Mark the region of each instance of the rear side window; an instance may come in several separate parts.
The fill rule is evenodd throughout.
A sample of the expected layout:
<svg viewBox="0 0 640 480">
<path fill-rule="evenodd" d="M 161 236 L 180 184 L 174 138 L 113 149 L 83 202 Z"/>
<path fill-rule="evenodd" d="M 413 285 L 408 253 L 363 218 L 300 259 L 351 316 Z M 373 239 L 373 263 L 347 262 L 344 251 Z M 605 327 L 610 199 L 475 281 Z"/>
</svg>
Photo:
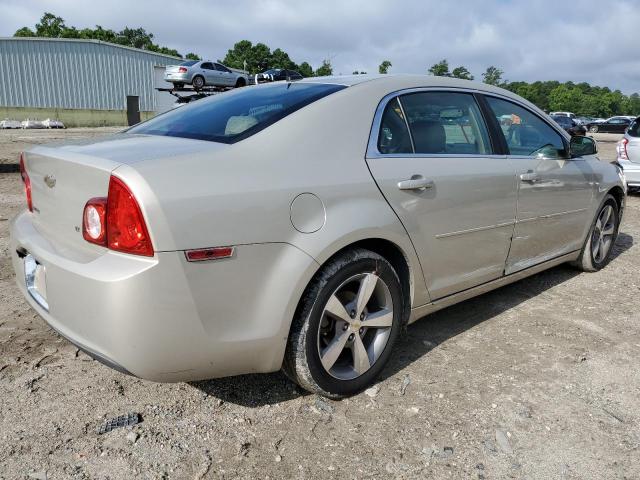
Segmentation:
<svg viewBox="0 0 640 480">
<path fill-rule="evenodd" d="M 413 153 L 411 140 L 405 119 L 397 97 L 388 103 L 383 114 L 381 122 L 381 126 L 378 139 L 378 151 L 383 154 L 390 154 Z"/>
<path fill-rule="evenodd" d="M 488 133 L 478 106 L 472 94 L 447 92 L 423 92 L 403 95 L 400 100 L 409 125 L 416 154 L 446 154 L 479 155 L 492 153 Z"/>
<path fill-rule="evenodd" d="M 634 120 L 629 127 L 628 131 L 627 133 L 631 136 L 636 137 L 640 137 L 640 117 Z"/>
<path fill-rule="evenodd" d="M 271 125 L 297 110 L 346 87 L 342 85 L 306 83 L 275 84 L 246 88 L 209 97 L 175 109 L 129 129 L 128 133 L 179 137 L 225 143 L 234 143 L 250 136 Z"/>
<path fill-rule="evenodd" d="M 486 96 L 488 103 L 499 123 L 511 155 L 530 156 L 542 155 L 546 158 L 566 158 L 567 154 L 562 136 L 539 117 L 531 112 L 511 102 L 493 97 Z"/>
</svg>

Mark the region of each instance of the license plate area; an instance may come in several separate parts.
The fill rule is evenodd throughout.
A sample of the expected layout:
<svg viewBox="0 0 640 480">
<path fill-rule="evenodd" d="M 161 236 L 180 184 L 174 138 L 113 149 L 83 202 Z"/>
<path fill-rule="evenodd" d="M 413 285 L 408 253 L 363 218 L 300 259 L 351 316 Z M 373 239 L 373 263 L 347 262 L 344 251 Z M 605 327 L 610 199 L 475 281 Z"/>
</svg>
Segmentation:
<svg viewBox="0 0 640 480">
<path fill-rule="evenodd" d="M 46 284 L 46 271 L 44 265 L 40 264 L 31 254 L 26 254 L 23 259 L 24 264 L 25 280 L 27 290 L 31 297 L 43 308 L 47 311 L 49 310 L 47 299 Z"/>
</svg>

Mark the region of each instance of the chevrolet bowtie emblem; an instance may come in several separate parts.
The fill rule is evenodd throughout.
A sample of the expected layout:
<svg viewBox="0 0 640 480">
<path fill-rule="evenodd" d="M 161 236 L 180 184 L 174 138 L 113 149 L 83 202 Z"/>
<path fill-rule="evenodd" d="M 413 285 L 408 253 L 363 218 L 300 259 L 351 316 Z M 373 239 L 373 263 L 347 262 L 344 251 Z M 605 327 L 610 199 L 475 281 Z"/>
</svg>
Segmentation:
<svg viewBox="0 0 640 480">
<path fill-rule="evenodd" d="M 53 188 L 56 184 L 56 179 L 54 175 L 50 174 L 49 174 L 44 177 L 44 181 L 46 185 L 50 188 Z"/>
</svg>

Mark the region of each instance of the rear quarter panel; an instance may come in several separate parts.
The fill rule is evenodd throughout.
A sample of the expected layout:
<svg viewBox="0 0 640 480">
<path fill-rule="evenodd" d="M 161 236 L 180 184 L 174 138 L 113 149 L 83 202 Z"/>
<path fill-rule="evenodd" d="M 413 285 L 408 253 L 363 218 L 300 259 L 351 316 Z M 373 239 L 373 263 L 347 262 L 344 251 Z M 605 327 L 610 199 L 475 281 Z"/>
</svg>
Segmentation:
<svg viewBox="0 0 640 480">
<path fill-rule="evenodd" d="M 216 151 L 192 155 L 178 159 L 163 159 L 124 165 L 115 172 L 135 185 L 151 227 L 156 250 L 167 251 L 217 246 L 277 242 L 289 243 L 301 249 L 321 264 L 346 245 L 368 238 L 381 238 L 397 244 L 408 260 L 411 271 L 415 305 L 426 303 L 429 299 L 421 269 L 411 242 L 402 225 L 379 191 L 366 165 L 365 152 L 376 106 L 386 90 L 364 84 L 337 92 L 296 112 L 252 137 Z M 300 193 L 312 193 L 322 200 L 326 214 L 324 226 L 314 233 L 301 233 L 292 225 L 291 204 Z"/>
</svg>

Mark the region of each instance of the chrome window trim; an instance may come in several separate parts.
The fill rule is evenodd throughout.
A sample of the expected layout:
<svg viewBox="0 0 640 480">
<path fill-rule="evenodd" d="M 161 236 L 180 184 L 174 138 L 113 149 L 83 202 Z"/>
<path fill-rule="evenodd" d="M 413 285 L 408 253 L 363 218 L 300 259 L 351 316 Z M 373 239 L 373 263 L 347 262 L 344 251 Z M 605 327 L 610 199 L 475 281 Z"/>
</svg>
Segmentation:
<svg viewBox="0 0 640 480">
<path fill-rule="evenodd" d="M 491 153 L 491 154 L 410 154 L 402 153 L 384 154 L 378 151 L 378 141 L 381 123 L 385 108 L 390 101 L 397 97 L 408 128 L 408 120 L 405 115 L 400 96 L 413 93 L 430 92 L 440 92 L 461 93 L 478 94 L 488 97 L 493 97 L 513 103 L 539 118 L 554 131 L 559 134 L 568 147 L 568 135 L 564 130 L 556 128 L 550 122 L 521 102 L 508 96 L 493 92 L 470 88 L 434 86 L 430 87 L 415 87 L 393 91 L 384 96 L 380 101 L 375 112 L 368 142 L 366 154 L 366 159 L 383 158 L 467 158 L 471 157 L 484 158 L 523 158 L 531 159 L 536 156 L 508 155 Z M 486 124 L 487 134 L 491 137 L 490 130 Z M 414 151 L 411 129 L 409 133 Z M 576 160 L 570 158 L 558 160 Z M 483 110 L 479 104 L 478 109 Z"/>
</svg>

